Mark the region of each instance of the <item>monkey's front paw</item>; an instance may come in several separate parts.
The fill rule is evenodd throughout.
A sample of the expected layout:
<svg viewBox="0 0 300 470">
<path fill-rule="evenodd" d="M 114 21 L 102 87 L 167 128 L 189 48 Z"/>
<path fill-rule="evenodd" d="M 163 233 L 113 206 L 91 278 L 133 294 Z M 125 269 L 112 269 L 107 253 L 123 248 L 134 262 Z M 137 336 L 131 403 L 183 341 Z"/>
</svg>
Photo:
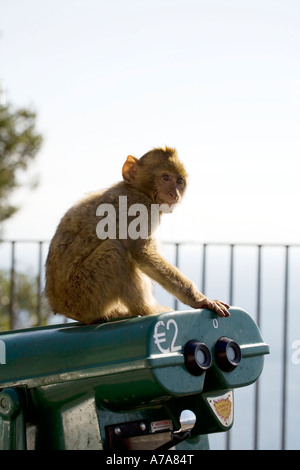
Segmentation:
<svg viewBox="0 0 300 470">
<path fill-rule="evenodd" d="M 201 308 L 207 308 L 215 312 L 216 312 L 219 317 L 229 317 L 230 315 L 229 309 L 230 307 L 229 305 L 225 303 L 218 300 L 211 300 L 207 298 L 205 298 L 205 300 L 201 302 L 202 304 Z"/>
<path fill-rule="evenodd" d="M 218 300 L 214 300 L 213 302 L 212 300 L 212 307 L 211 309 L 215 311 L 220 317 L 229 317 L 230 315 L 230 313 L 228 309 L 231 307 L 225 303 Z"/>
</svg>

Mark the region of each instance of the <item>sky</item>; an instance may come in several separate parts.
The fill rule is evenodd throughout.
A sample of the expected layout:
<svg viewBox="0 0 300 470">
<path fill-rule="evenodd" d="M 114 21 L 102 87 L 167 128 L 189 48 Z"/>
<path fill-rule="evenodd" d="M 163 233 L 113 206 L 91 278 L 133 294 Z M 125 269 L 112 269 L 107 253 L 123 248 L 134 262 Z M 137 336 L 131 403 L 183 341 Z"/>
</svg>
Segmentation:
<svg viewBox="0 0 300 470">
<path fill-rule="evenodd" d="M 3 92 L 0 98 L 16 107 L 29 107 L 37 112 L 37 128 L 44 138 L 43 146 L 29 171 L 20 175 L 20 181 L 25 183 L 38 176 L 39 186 L 33 191 L 24 186 L 14 194 L 12 201 L 20 206 L 19 212 L 4 225 L 4 239 L 32 239 L 49 240 L 66 210 L 88 192 L 107 187 L 121 179 L 121 169 L 127 155 L 141 156 L 152 148 L 166 145 L 176 148 L 189 174 L 188 188 L 183 202 L 173 213 L 164 215 L 161 228 L 161 240 L 211 242 L 300 243 L 299 201 L 300 197 L 300 1 L 296 0 L 56 0 L 48 2 L 37 0 L 0 0 L 0 81 Z"/>
</svg>

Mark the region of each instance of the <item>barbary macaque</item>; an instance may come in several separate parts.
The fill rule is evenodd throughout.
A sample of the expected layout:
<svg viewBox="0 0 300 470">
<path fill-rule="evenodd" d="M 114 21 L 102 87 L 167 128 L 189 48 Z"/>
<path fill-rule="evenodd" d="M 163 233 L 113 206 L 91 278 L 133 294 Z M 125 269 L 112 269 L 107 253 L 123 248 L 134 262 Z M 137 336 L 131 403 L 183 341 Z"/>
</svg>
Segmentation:
<svg viewBox="0 0 300 470">
<path fill-rule="evenodd" d="M 87 324 L 95 323 L 101 320 L 129 316 L 154 314 L 173 310 L 157 303 L 153 296 L 151 279 L 155 281 L 185 304 L 195 309 L 206 308 L 213 310 L 221 317 L 230 315 L 228 305 L 218 300 L 211 300 L 197 290 L 194 284 L 160 254 L 154 232 L 159 222 L 162 212 L 171 212 L 182 199 L 187 183 L 187 174 L 183 165 L 179 159 L 176 150 L 166 147 L 151 150 L 139 159 L 128 155 L 122 169 L 123 181 L 107 189 L 89 195 L 69 209 L 62 219 L 51 242 L 46 263 L 46 282 L 45 293 L 54 314 L 58 313 Z"/>
</svg>

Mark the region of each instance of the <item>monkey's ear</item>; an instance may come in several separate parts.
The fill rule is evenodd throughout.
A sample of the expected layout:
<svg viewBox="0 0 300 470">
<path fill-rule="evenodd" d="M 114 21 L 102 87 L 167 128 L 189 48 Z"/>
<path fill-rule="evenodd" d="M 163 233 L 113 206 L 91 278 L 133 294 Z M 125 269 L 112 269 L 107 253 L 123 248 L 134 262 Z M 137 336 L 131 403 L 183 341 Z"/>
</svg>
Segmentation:
<svg viewBox="0 0 300 470">
<path fill-rule="evenodd" d="M 122 170 L 122 174 L 123 178 L 126 182 L 130 184 L 134 183 L 138 166 L 138 161 L 139 161 L 136 157 L 129 155 L 126 160 L 123 166 Z"/>
</svg>

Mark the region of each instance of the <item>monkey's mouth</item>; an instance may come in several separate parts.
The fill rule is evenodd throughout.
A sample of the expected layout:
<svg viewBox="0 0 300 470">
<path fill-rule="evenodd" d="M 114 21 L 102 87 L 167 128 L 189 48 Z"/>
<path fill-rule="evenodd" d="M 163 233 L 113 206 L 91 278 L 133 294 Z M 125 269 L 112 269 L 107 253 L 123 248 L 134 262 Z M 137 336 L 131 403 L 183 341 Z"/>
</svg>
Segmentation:
<svg viewBox="0 0 300 470">
<path fill-rule="evenodd" d="M 160 212 L 166 213 L 170 213 L 173 212 L 177 204 L 177 202 L 169 202 L 160 198 L 156 198 L 156 201 L 155 201 L 160 207 Z"/>
<path fill-rule="evenodd" d="M 175 206 L 178 202 L 178 199 L 174 200 L 173 198 L 171 201 L 167 198 L 163 199 L 163 198 L 157 196 L 155 199 L 155 202 L 160 205 L 169 205 L 167 206 L 171 207 Z"/>
</svg>

